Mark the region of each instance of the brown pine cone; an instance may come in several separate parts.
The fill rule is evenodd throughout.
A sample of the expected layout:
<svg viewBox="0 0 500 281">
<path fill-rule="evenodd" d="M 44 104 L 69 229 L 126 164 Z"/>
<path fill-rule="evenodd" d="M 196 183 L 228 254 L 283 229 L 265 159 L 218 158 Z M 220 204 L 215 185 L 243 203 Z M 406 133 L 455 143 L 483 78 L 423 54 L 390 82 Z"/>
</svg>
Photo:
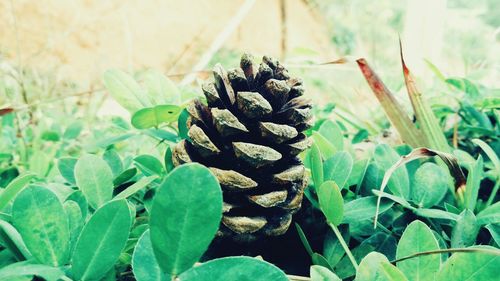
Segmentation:
<svg viewBox="0 0 500 281">
<path fill-rule="evenodd" d="M 188 139 L 180 142 L 173 148 L 173 162 L 175 166 L 190 162 L 198 162 L 210 168 L 222 186 L 224 203 L 222 220 L 218 235 L 229 236 L 241 241 L 248 241 L 261 236 L 273 236 L 285 234 L 290 225 L 293 215 L 301 206 L 304 190 L 307 185 L 307 178 L 304 167 L 297 155 L 309 147 L 311 142 L 302 132 L 311 126 L 311 102 L 303 97 L 304 91 L 301 79 L 291 78 L 284 66 L 272 58 L 264 56 L 257 72 L 250 55 L 243 54 L 239 68 L 226 71 L 219 63 L 213 68 L 214 81 L 206 83 L 201 87 L 208 103 L 196 100 L 187 108 L 190 115 L 188 122 Z"/>
</svg>

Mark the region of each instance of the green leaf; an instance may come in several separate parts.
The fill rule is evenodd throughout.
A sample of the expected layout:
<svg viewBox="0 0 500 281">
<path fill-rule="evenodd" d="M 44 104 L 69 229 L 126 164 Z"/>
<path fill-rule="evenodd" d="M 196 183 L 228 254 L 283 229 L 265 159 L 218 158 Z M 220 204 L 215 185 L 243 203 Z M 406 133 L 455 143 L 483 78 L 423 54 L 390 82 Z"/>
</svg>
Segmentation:
<svg viewBox="0 0 500 281">
<path fill-rule="evenodd" d="M 333 271 L 333 269 L 331 265 L 330 265 L 328 261 L 325 257 L 318 253 L 313 253 L 311 257 L 313 265 L 319 265 L 325 267 L 330 270 Z"/>
<path fill-rule="evenodd" d="M 408 280 L 401 271 L 400 271 L 394 266 L 390 264 L 387 258 L 383 255 L 377 252 L 370 252 L 360 263 L 357 272 L 356 276 L 355 281 L 399 281 Z"/>
<path fill-rule="evenodd" d="M 135 112 L 132 116 L 131 122 L 134 127 L 138 129 L 147 129 L 157 127 L 161 124 L 176 121 L 182 109 L 181 107 L 174 105 L 157 105 L 159 106 L 144 108 Z"/>
<path fill-rule="evenodd" d="M 128 187 L 117 195 L 116 195 L 115 199 L 124 199 L 134 194 L 138 191 L 149 185 L 152 181 L 158 178 L 157 176 L 148 176 L 150 177 L 145 177 L 140 179 L 140 180 L 133 184 Z"/>
<path fill-rule="evenodd" d="M 333 266 L 337 265 L 337 264 L 345 254 L 345 251 L 342 246 L 339 240 L 332 231 L 329 230 L 325 235 L 325 239 L 323 245 L 323 254 L 328 261 L 329 264 Z M 348 227 L 342 227 L 348 225 L 340 225 L 339 228 L 343 238 L 348 245 L 350 237 Z"/>
<path fill-rule="evenodd" d="M 37 176 L 42 177 L 42 178 L 46 176 L 50 168 L 51 157 L 50 157 L 45 153 L 42 151 L 35 151 L 31 156 L 29 160 L 29 171 L 34 172 Z"/>
<path fill-rule="evenodd" d="M 82 218 L 86 219 L 87 218 L 88 210 L 88 202 L 86 198 L 82 192 L 78 190 L 77 190 L 73 192 L 67 197 L 66 201 L 73 201 L 77 203 L 80 208 L 82 214 Z"/>
<path fill-rule="evenodd" d="M 334 146 L 337 151 L 341 151 L 344 149 L 343 136 L 342 130 L 340 128 L 336 122 L 330 120 L 326 120 L 326 121 L 322 123 L 318 131 L 318 132 Z"/>
<path fill-rule="evenodd" d="M 499 201 L 480 212 L 477 216 L 477 221 L 478 225 L 483 225 L 491 223 L 500 223 L 500 201 Z"/>
<path fill-rule="evenodd" d="M 152 100 L 153 104 L 178 104 L 180 101 L 180 92 L 176 85 L 167 77 L 159 71 L 155 70 L 148 70 L 143 77 L 143 81 L 149 98 Z"/>
<path fill-rule="evenodd" d="M 467 209 L 465 209 L 460 215 L 458 219 L 453 227 L 451 235 L 451 248 L 462 248 L 466 247 L 471 246 L 476 242 L 476 239 L 479 229 L 476 218 L 473 212 Z"/>
<path fill-rule="evenodd" d="M 348 152 L 340 151 L 332 157 L 323 162 L 324 170 L 324 181 L 333 180 L 341 190 L 344 187 L 351 173 L 353 166 L 353 161 L 351 156 Z"/>
<path fill-rule="evenodd" d="M 114 177 L 118 176 L 123 170 L 123 164 L 121 159 L 119 155 L 116 151 L 115 149 L 108 149 L 104 152 L 103 156 L 103 160 L 105 160 L 111 169 Z"/>
<path fill-rule="evenodd" d="M 77 162 L 78 159 L 74 158 L 66 157 L 64 158 L 60 158 L 57 163 L 58 169 L 62 177 L 67 181 L 72 184 L 76 184 L 74 172 L 75 166 Z"/>
<path fill-rule="evenodd" d="M 0 280 L 13 280 L 21 280 L 16 278 L 27 276 L 31 278 L 35 275 L 40 277 L 48 281 L 63 280 L 61 279 L 64 275 L 64 273 L 61 269 L 50 266 L 38 264 L 33 264 L 27 261 L 21 261 L 2 268 L 0 268 Z"/>
<path fill-rule="evenodd" d="M 164 172 L 164 169 L 162 163 L 156 157 L 149 155 L 144 154 L 146 155 L 141 155 L 134 158 L 134 163 L 141 172 L 146 176 L 157 175 L 161 176 Z"/>
<path fill-rule="evenodd" d="M 202 255 L 217 232 L 222 215 L 222 192 L 218 181 L 208 168 L 196 163 L 189 163 L 175 168 L 165 179 L 159 188 L 154 198 L 150 218 L 151 239 L 155 255 L 162 269 L 167 273 L 176 275 L 190 268 Z"/>
<path fill-rule="evenodd" d="M 498 224 L 489 224 L 484 227 L 490 232 L 490 233 L 493 239 L 497 245 L 500 245 L 500 225 Z"/>
<path fill-rule="evenodd" d="M 437 281 L 457 281 L 490 280 L 498 280 L 498 266 L 500 263 L 500 255 L 487 252 L 470 252 L 466 253 L 455 253 L 445 262 L 435 279 Z M 495 248 L 487 246 L 474 246 L 473 248 L 488 250 L 494 250 Z"/>
<path fill-rule="evenodd" d="M 417 88 L 414 78 L 410 71 L 405 64 L 403 57 L 403 52 L 401 47 L 401 60 L 403 68 L 403 73 L 406 87 L 414 112 L 417 121 L 419 125 L 419 128 L 428 145 L 427 147 L 444 152 L 450 152 L 450 147 L 444 134 L 440 124 L 433 112 L 429 103 L 421 92 Z"/>
<path fill-rule="evenodd" d="M 113 184 L 114 186 L 118 186 L 132 179 L 137 173 L 138 169 L 134 167 L 126 170 L 125 170 L 121 173 L 113 180 Z"/>
<path fill-rule="evenodd" d="M 414 210 L 414 213 L 419 216 L 430 218 L 442 219 L 456 221 L 459 217 L 458 215 L 443 210 L 437 209 L 418 208 Z"/>
<path fill-rule="evenodd" d="M 373 189 L 372 192 L 374 194 L 377 196 L 383 197 L 391 200 L 395 202 L 408 209 L 413 210 L 415 209 L 410 203 L 403 198 L 395 195 L 389 194 L 385 192 L 380 192 L 380 190 Z"/>
<path fill-rule="evenodd" d="M 497 155 L 491 146 L 490 146 L 485 142 L 479 139 L 473 139 L 472 142 L 479 146 L 485 153 L 490 159 L 493 164 L 494 168 L 495 167 L 497 178 L 500 177 L 500 161 Z"/>
<path fill-rule="evenodd" d="M 310 267 L 310 273 L 311 281 L 341 281 L 341 279 L 331 271 L 328 269 L 322 266 L 316 265 L 314 265 Z"/>
<path fill-rule="evenodd" d="M 182 274 L 178 277 L 179 281 L 195 281 L 199 280 L 208 281 L 227 281 L 231 280 L 246 281 L 288 281 L 288 279 L 284 273 L 277 267 L 267 262 L 254 258 L 240 256 L 242 257 L 228 257 L 216 259 L 202 264 L 200 266 L 194 267 Z"/>
<path fill-rule="evenodd" d="M 453 86 L 457 89 L 463 91 L 463 92 L 475 97 L 479 96 L 479 91 L 476 85 L 469 80 L 464 78 L 460 78 L 456 77 L 458 78 L 450 78 L 446 79 L 446 83 L 447 83 Z"/>
<path fill-rule="evenodd" d="M 360 160 L 355 160 L 353 164 L 351 173 L 350 173 L 347 185 L 350 186 L 356 185 L 356 190 L 359 190 L 360 187 L 366 174 L 369 163 L 369 159 L 358 159 Z"/>
<path fill-rule="evenodd" d="M 394 259 L 396 254 L 396 247 L 397 242 L 395 238 L 391 235 L 381 232 L 376 232 L 376 233 L 367 238 L 362 240 L 360 245 L 351 250 L 353 255 L 358 262 L 362 260 L 365 256 L 371 252 L 375 251 L 383 254 L 390 259 Z M 336 272 L 340 277 L 344 278 L 354 274 L 355 270 L 352 264 L 347 256 L 344 256 L 337 265 Z M 372 229 L 370 221 L 367 225 Z"/>
<path fill-rule="evenodd" d="M 172 150 L 170 146 L 168 146 L 164 156 L 164 162 L 167 173 L 173 170 L 175 167 L 173 163 L 172 156 Z"/>
<path fill-rule="evenodd" d="M 312 257 L 313 253 L 314 253 L 306 236 L 304 232 L 298 223 L 295 223 L 295 226 L 298 233 L 300 239 L 306 250 L 308 254 Z"/>
<path fill-rule="evenodd" d="M 87 199 L 91 207 L 97 209 L 112 198 L 113 186 L 113 175 L 111 170 L 107 163 L 104 160 L 97 156 L 88 154 L 81 157 L 77 162 L 75 166 L 75 177 L 76 183 Z"/>
<path fill-rule="evenodd" d="M 8 184 L 6 188 L 4 188 L 0 194 L 0 210 L 4 209 L 11 200 L 33 179 L 36 175 L 30 173 L 26 173 L 22 175 L 20 175 L 13 180 Z"/>
<path fill-rule="evenodd" d="M 429 208 L 438 204 L 443 199 L 450 187 L 449 173 L 440 166 L 430 162 L 427 162 L 418 168 L 413 177 L 411 187 L 411 200 L 421 207 Z"/>
<path fill-rule="evenodd" d="M 30 186 L 23 190 L 16 198 L 12 207 L 12 221 L 14 226 L 19 232 L 32 256 L 40 263 L 48 265 L 59 266 L 64 265 L 67 260 L 70 236 L 68 223 L 68 219 L 61 203 L 55 194 L 46 188 L 38 186 Z"/>
<path fill-rule="evenodd" d="M 342 221 L 343 215 L 343 198 L 340 192 L 339 188 L 335 182 L 331 181 L 326 181 L 319 187 L 318 194 L 319 199 L 320 207 L 327 220 L 335 225 L 339 225 Z"/>
<path fill-rule="evenodd" d="M 338 151 L 334 145 L 327 140 L 324 136 L 319 133 L 315 131 L 312 132 L 312 137 L 315 144 L 316 144 L 321 156 L 326 159 L 331 157 Z"/>
<path fill-rule="evenodd" d="M 59 132 L 50 130 L 48 131 L 43 131 L 40 137 L 42 140 L 47 141 L 57 142 L 61 139 L 60 138 Z"/>
<path fill-rule="evenodd" d="M 391 177 L 388 182 L 387 186 L 390 191 L 395 195 L 400 196 L 404 198 L 409 198 L 409 180 L 408 173 L 406 167 L 403 166 L 398 168 L 393 172 Z M 389 170 L 400 158 L 399 154 L 392 148 L 386 144 L 380 144 L 376 146 L 374 154 L 374 161 L 378 167 L 385 171 Z"/>
<path fill-rule="evenodd" d="M 67 215 L 69 224 L 70 236 L 70 255 L 73 250 L 79 235 L 84 225 L 84 221 L 81 210 L 77 202 L 71 200 L 64 202 L 63 206 Z"/>
<path fill-rule="evenodd" d="M 112 97 L 122 106 L 130 112 L 135 112 L 140 109 L 145 107 L 152 106 L 152 104 L 145 95 L 139 84 L 135 80 L 133 77 L 122 71 L 118 70 L 107 70 L 103 75 L 103 81 L 105 86 L 109 92 Z"/>
<path fill-rule="evenodd" d="M 422 222 L 417 220 L 408 225 L 403 233 L 397 247 L 396 258 L 401 258 L 412 255 L 416 253 L 427 251 L 439 250 L 438 242 L 435 238 L 430 228 Z M 397 263 L 397 267 L 411 280 L 418 281 L 432 280 L 435 275 L 439 270 L 441 263 L 439 255 L 425 255 L 402 261 Z"/>
<path fill-rule="evenodd" d="M 466 187 L 464 196 L 465 202 L 465 207 L 472 211 L 474 211 L 477 202 L 480 184 L 482 179 L 483 165 L 483 159 L 480 155 L 476 161 L 469 170 L 469 173 L 467 177 Z"/>
<path fill-rule="evenodd" d="M 190 116 L 189 112 L 185 109 L 183 109 L 179 115 L 178 120 L 178 126 L 179 136 L 183 139 L 189 139 L 188 133 L 189 129 L 187 126 L 187 123 L 188 119 Z"/>
<path fill-rule="evenodd" d="M 83 123 L 79 121 L 74 121 L 76 122 L 71 123 L 66 129 L 63 134 L 63 138 L 68 140 L 72 140 L 77 138 L 80 134 L 83 128 Z"/>
<path fill-rule="evenodd" d="M 131 222 L 130 212 L 126 200 L 114 200 L 105 204 L 96 211 L 84 227 L 76 244 L 72 258 L 72 271 L 74 279 L 81 280 L 93 280 L 101 278 L 111 269 L 118 259 L 120 254 L 126 243 L 130 232 Z"/>
<path fill-rule="evenodd" d="M 10 224 L 6 221 L 0 220 L 0 244 L 11 252 L 19 262 L 20 261 L 28 259 L 31 259 L 32 257 L 23 240 L 21 236 L 17 230 Z"/>
<path fill-rule="evenodd" d="M 367 196 L 348 202 L 344 206 L 344 215 L 342 223 L 349 223 L 356 222 L 372 218 L 375 216 L 377 199 L 375 196 Z M 380 206 L 379 213 L 383 213 L 392 207 L 393 202 L 389 200 L 382 200 Z"/>
<path fill-rule="evenodd" d="M 150 237 L 150 231 L 146 230 L 139 239 L 135 247 L 132 258 L 132 267 L 135 279 L 138 281 L 167 281 L 171 279 L 167 275 L 163 273 L 154 255 L 154 254 Z"/>
<path fill-rule="evenodd" d="M 313 143 L 309 152 L 309 156 L 310 166 L 313 182 L 315 187 L 318 188 L 320 187 L 324 180 L 323 169 L 323 163 L 321 157 L 320 151 L 316 143 Z"/>
</svg>

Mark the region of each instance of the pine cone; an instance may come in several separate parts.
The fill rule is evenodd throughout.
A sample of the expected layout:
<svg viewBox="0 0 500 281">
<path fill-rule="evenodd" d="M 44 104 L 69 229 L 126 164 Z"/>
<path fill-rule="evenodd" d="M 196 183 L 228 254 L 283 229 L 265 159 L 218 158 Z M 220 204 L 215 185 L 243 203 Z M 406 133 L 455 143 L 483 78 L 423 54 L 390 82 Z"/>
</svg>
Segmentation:
<svg viewBox="0 0 500 281">
<path fill-rule="evenodd" d="M 309 147 L 311 142 L 302 132 L 311 126 L 311 102 L 303 98 L 304 88 L 300 79 L 290 77 L 287 70 L 277 60 L 264 56 L 256 74 L 251 55 L 243 54 L 239 68 L 226 72 L 219 63 L 213 69 L 214 81 L 205 83 L 202 87 L 208 106 L 196 99 L 187 109 L 190 115 L 188 121 L 189 139 L 180 142 L 173 149 L 173 162 L 175 166 L 190 162 L 198 162 L 210 168 L 222 186 L 224 203 L 222 221 L 218 235 L 242 241 L 249 241 L 261 236 L 273 236 L 285 234 L 291 223 L 292 214 L 300 208 L 307 179 L 304 167 L 297 155 Z"/>
</svg>

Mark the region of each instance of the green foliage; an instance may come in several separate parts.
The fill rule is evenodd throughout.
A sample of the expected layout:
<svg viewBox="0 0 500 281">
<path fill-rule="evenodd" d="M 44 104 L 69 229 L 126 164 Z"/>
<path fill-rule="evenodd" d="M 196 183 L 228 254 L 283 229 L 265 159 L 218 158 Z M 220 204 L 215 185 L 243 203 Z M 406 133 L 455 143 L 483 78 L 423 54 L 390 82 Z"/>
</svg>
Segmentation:
<svg viewBox="0 0 500 281">
<path fill-rule="evenodd" d="M 161 281 L 166 281 L 169 279 L 167 274 L 163 273 L 158 263 L 154 254 L 150 236 L 150 231 L 146 230 L 139 239 L 133 253 L 132 260 L 132 266 L 135 278 L 139 281 L 154 281 L 152 280 Z"/>
<path fill-rule="evenodd" d="M 439 250 L 439 245 L 430 228 L 422 222 L 417 220 L 411 223 L 405 230 L 397 246 L 396 258 L 406 257 L 419 252 Z M 439 255 L 431 255 L 427 256 L 422 256 L 407 260 L 397 263 L 397 267 L 411 280 L 415 280 L 415 281 L 432 279 L 439 270 L 441 263 Z"/>
<path fill-rule="evenodd" d="M 75 166 L 75 180 L 76 184 L 86 197 L 91 207 L 97 209 L 112 198 L 113 186 L 113 177 L 111 169 L 107 163 L 97 156 L 88 154 L 79 159 Z"/>
<path fill-rule="evenodd" d="M 318 194 L 320 207 L 324 214 L 328 222 L 338 225 L 342 222 L 344 209 L 343 203 L 343 199 L 338 186 L 334 181 L 326 181 L 319 187 Z"/>
<path fill-rule="evenodd" d="M 126 200 L 113 200 L 103 205 L 92 215 L 90 219 L 84 227 L 77 241 L 72 257 L 72 274 L 75 279 L 80 280 L 93 280 L 101 278 L 111 269 L 118 259 L 129 235 L 129 231 L 131 224 L 130 212 Z"/>
<path fill-rule="evenodd" d="M 183 281 L 198 280 L 215 281 L 231 280 L 252 281 L 265 281 L 270 280 L 283 281 L 287 281 L 288 279 L 283 272 L 273 265 L 250 257 L 227 257 L 213 260 L 196 267 L 194 267 L 180 275 L 179 280 Z"/>
<path fill-rule="evenodd" d="M 177 275 L 188 269 L 199 259 L 214 237 L 220 222 L 222 211 L 222 194 L 219 183 L 213 174 L 206 168 L 199 164 L 194 163 L 181 166 L 173 170 L 162 183 L 154 199 L 150 217 L 151 239 L 153 249 L 162 270 L 172 275 Z"/>
<path fill-rule="evenodd" d="M 104 73 L 104 84 L 111 96 L 130 112 L 131 119 L 94 117 L 101 101 L 97 96 L 78 100 L 85 105 L 75 110 L 73 101 L 62 107 L 43 105 L 30 111 L 0 112 L 0 280 L 30 280 L 35 277 L 50 280 L 206 280 L 288 280 L 283 270 L 257 258 L 233 257 L 209 260 L 204 256 L 221 222 L 222 205 L 220 185 L 209 170 L 198 164 L 188 164 L 173 168 L 171 145 L 187 137 L 188 113 L 184 106 L 191 89 L 181 88 L 158 71 L 140 72 L 133 76 L 117 69 Z M 459 186 L 452 172 L 437 158 L 420 158 L 395 169 L 388 181 L 387 189 L 380 191 L 383 179 L 399 161 L 413 150 L 407 145 L 395 147 L 393 140 L 382 137 L 382 130 L 389 130 L 390 124 L 379 107 L 350 104 L 346 95 L 354 86 L 346 82 L 346 90 L 339 91 L 328 79 L 306 77 L 306 84 L 321 93 L 339 92 L 342 97 L 332 103 L 329 96 L 324 105 L 317 105 L 314 110 L 317 122 L 306 133 L 314 142 L 310 150 L 299 157 L 304 160 L 311 178 L 305 192 L 308 201 L 295 217 L 299 224 L 286 235 L 298 235 L 310 259 L 302 267 L 310 270 L 311 280 L 427 280 L 436 275 L 436 280 L 493 280 L 499 255 L 500 233 L 500 207 L 498 191 L 500 185 L 498 89 L 488 88 L 470 75 L 463 77 L 447 77 L 433 63 L 427 62 L 438 80 L 433 89 L 425 91 L 425 100 L 416 100 L 416 123 L 407 117 L 394 125 L 412 125 L 408 131 L 415 139 L 402 138 L 409 144 L 449 149 L 448 144 L 454 145 L 453 155 L 467 177 L 464 186 Z M 342 23 L 339 33 L 332 37 L 338 49 L 353 53 L 358 47 L 353 38 L 358 36 L 349 24 Z M 395 28 L 401 28 L 401 10 L 397 8 L 389 24 Z M 389 79 L 388 84 L 393 90 L 403 86 L 401 79 Z M 406 75 L 410 97 L 420 94 Z M 383 62 L 394 63 L 382 50 Z M 406 112 L 392 103 L 392 112 Z M 293 52 L 311 54 L 312 50 L 302 49 Z M 1 78 L 0 91 L 6 88 Z M 421 140 L 420 132 L 427 136 L 425 141 Z M 376 35 L 361 34 L 364 39 Z"/>
<path fill-rule="evenodd" d="M 21 192 L 16 198 L 12 207 L 12 222 L 16 229 L 20 234 L 27 248 L 36 260 L 42 264 L 57 266 L 64 265 L 68 258 L 70 236 L 67 216 L 61 203 L 54 193 L 44 187 L 36 186 L 30 186 Z"/>
</svg>

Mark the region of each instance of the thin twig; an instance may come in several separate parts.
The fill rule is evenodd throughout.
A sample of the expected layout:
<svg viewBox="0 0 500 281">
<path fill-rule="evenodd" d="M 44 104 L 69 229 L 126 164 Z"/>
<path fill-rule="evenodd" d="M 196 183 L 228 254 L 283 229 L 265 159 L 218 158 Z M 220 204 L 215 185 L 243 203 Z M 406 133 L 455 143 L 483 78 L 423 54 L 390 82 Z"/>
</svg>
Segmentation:
<svg viewBox="0 0 500 281">
<path fill-rule="evenodd" d="M 287 22 L 287 13 L 286 0 L 279 0 L 280 2 L 280 9 L 281 29 L 281 61 L 284 61 L 285 59 L 286 54 L 287 50 L 287 39 L 288 35 Z"/>
</svg>

